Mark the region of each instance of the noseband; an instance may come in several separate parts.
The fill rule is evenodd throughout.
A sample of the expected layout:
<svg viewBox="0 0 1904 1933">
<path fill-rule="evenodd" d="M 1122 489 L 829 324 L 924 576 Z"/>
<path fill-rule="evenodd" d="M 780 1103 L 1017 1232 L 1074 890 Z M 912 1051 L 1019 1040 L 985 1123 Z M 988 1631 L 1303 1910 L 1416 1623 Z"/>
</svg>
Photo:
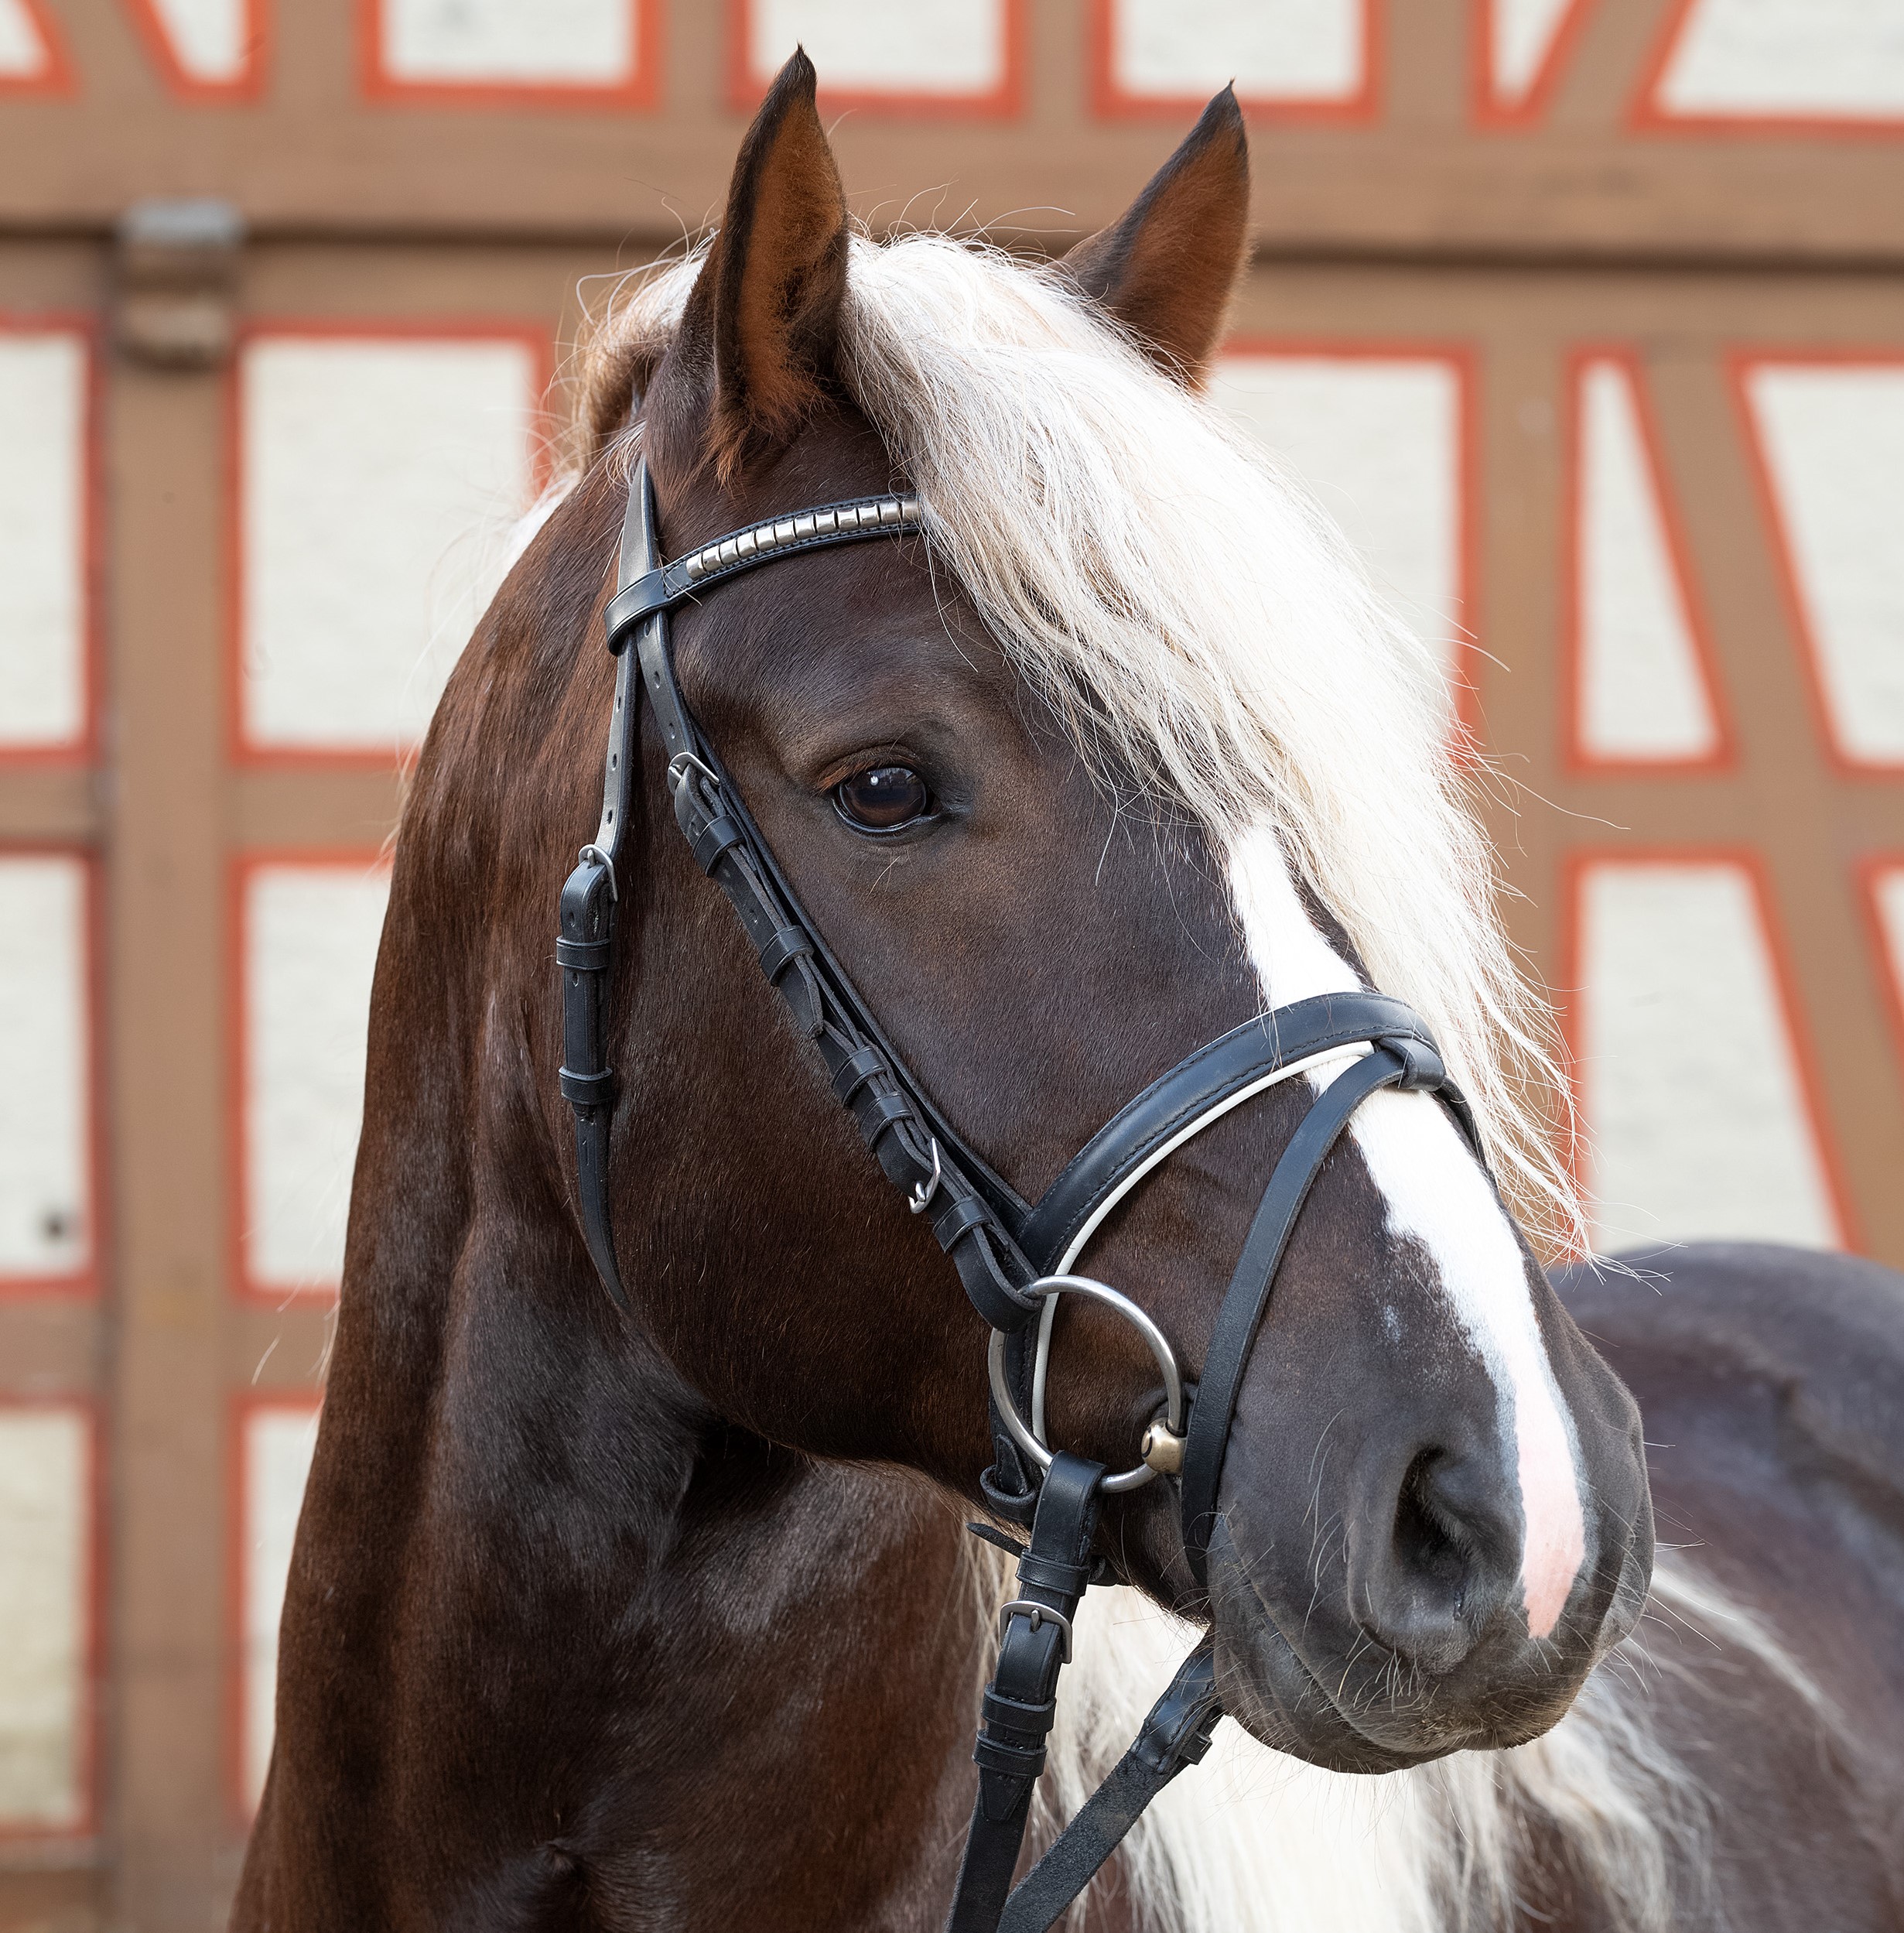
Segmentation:
<svg viewBox="0 0 1904 1933">
<path fill-rule="evenodd" d="M 929 1224 L 992 1334 L 988 1360 L 996 1461 L 979 1480 L 1000 1517 L 1032 1527 L 1029 1545 L 973 1526 L 1018 1554 L 1019 1595 L 1000 1610 L 1000 1650 L 976 1750 L 981 1781 L 948 1933 L 1042 1933 L 1084 1887 L 1157 1790 L 1204 1753 L 1219 1716 L 1209 1637 L 1191 1653 L 1119 1764 L 1014 1892 L 1010 1887 L 1079 1600 L 1106 1567 L 1092 1552 L 1100 1497 L 1165 1477 L 1178 1483 L 1185 1558 L 1198 1588 L 1208 1589 L 1208 1551 L 1225 1450 L 1243 1374 L 1290 1237 L 1312 1184 L 1358 1105 L 1381 1087 L 1437 1093 L 1479 1156 L 1475 1125 L 1424 1026 L 1403 1003 L 1370 991 L 1325 995 L 1284 1005 L 1200 1048 L 1133 1099 L 1085 1145 L 1035 1205 L 1024 1201 L 949 1124 L 890 1043 L 805 912 L 679 690 L 669 645 L 669 614 L 747 570 L 822 547 L 923 532 L 918 498 L 894 494 L 831 505 L 747 526 L 665 565 L 658 557 L 653 490 L 643 456 L 631 476 L 607 640 L 617 665 L 600 821 L 562 891 L 557 954 L 563 987 L 563 1093 L 575 1111 L 580 1219 L 592 1258 L 617 1305 L 627 1309 L 614 1251 L 607 1184 L 615 1085 L 607 1057 L 607 995 L 614 954 L 617 874 L 634 779 L 639 697 L 644 687 L 664 743 L 675 817 L 699 866 L 725 892 L 802 1035 L 813 1043 L 884 1172 Z M 1269 1087 L 1323 1065 L 1335 1067 L 1272 1172 L 1219 1314 L 1195 1396 L 1189 1395 L 1169 1342 L 1143 1310 L 1113 1288 L 1068 1272 L 1112 1209 L 1195 1135 Z M 1119 1473 L 1044 1442 L 1043 1401 L 1056 1298 L 1083 1294 L 1133 1324 L 1156 1358 L 1165 1398 L 1133 1467 Z"/>
</svg>

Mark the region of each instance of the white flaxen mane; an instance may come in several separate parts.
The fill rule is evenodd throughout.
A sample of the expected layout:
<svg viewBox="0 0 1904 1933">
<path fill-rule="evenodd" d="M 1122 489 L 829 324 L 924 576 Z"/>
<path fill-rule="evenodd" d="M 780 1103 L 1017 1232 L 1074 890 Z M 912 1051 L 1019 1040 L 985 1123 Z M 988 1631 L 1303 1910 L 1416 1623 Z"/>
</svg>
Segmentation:
<svg viewBox="0 0 1904 1933">
<path fill-rule="evenodd" d="M 1189 810 L 1223 848 L 1266 819 L 1304 878 L 1342 925 L 1377 986 L 1410 1002 L 1428 1022 L 1475 1109 L 1496 1172 L 1525 1223 L 1556 1253 L 1584 1251 L 1580 1209 L 1553 1131 L 1567 1104 L 1550 1051 L 1550 1018 L 1518 971 L 1496 915 L 1492 860 L 1466 799 L 1464 768 L 1448 737 L 1443 676 L 1431 653 L 1388 611 L 1336 529 L 1301 486 L 1217 410 L 1160 373 L 1058 273 L 981 246 L 931 234 L 853 243 L 843 334 L 843 381 L 921 498 L 933 551 L 955 573 L 1022 675 L 1052 702 L 1102 775 Z M 584 351 L 584 390 L 631 346 L 658 352 L 676 325 L 703 251 L 625 283 Z"/>
</svg>

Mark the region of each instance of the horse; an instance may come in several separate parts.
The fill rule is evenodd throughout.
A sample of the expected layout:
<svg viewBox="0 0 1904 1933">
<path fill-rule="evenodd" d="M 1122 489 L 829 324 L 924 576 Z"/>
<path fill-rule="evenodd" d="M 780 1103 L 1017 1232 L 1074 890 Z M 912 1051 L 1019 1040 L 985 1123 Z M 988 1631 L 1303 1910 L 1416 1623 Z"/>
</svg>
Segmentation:
<svg viewBox="0 0 1904 1933">
<path fill-rule="evenodd" d="M 692 773 L 668 754 L 658 703 L 630 716 L 611 953 L 552 950 L 554 897 L 587 832 L 619 667 L 602 644 L 621 531 L 674 558 L 815 505 L 895 503 L 897 534 L 791 555 L 678 607 L 671 671 L 764 843 L 945 1132 L 1030 1201 L 1125 1104 L 1211 1040 L 1309 1001 L 1405 998 L 1448 1079 L 1372 1087 L 1315 1165 L 1238 1384 L 1214 1502 L 1188 1534 L 1161 1456 L 1157 1367 L 1116 1311 L 1075 1292 L 1050 1301 L 1041 1428 L 1068 1468 L 1133 1469 L 1075 1555 L 1102 1582 L 1079 1606 L 1025 1859 L 1054 1840 L 1198 1639 L 1223 1712 L 1208 1755 L 1140 1819 L 1067 1922 L 1099 1929 L 1898 1925 L 1900 1555 L 1901 1285 L 1872 1264 L 1759 1250 L 1687 1250 L 1624 1272 L 1543 1270 L 1540 1255 L 1583 1252 L 1546 1010 L 1516 966 L 1430 657 L 1388 612 L 1325 518 L 1199 396 L 1248 237 L 1246 133 L 1226 91 L 1119 221 L 1048 264 L 930 232 L 873 240 L 853 228 L 804 55 L 795 56 L 744 137 L 719 231 L 618 293 L 577 358 L 574 457 L 452 676 L 406 790 L 373 994 L 363 1123 L 325 1408 L 284 1600 L 274 1750 L 232 1914 L 234 1928 L 928 1928 L 944 1922 L 979 1779 L 970 1747 L 1007 1582 L 986 1329 L 925 1216 L 908 1215 L 672 819 Z M 1263 1177 L 1383 1047 L 1363 1038 L 1243 1095 L 1101 1217 L 1083 1254 L 1208 1383 L 1213 1334 Z M 613 1067 L 564 1097 L 566 963 L 592 961 Z"/>
</svg>

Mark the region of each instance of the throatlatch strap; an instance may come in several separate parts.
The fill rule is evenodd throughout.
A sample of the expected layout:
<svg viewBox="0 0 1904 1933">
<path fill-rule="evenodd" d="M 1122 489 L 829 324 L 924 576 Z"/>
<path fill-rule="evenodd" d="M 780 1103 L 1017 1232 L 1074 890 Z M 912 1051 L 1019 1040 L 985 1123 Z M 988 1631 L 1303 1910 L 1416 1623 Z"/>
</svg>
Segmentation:
<svg viewBox="0 0 1904 1933">
<path fill-rule="evenodd" d="M 607 1056 L 608 997 L 620 890 L 615 870 L 632 797 L 639 689 L 628 653 L 617 665 L 605 765 L 603 806 L 594 840 L 583 848 L 562 893 L 557 954 L 563 994 L 563 1061 L 559 1083 L 575 1115 L 579 1208 L 585 1240 L 599 1274 L 618 1308 L 628 1309 L 614 1251 L 607 1191 L 615 1083 Z M 623 530 L 620 567 L 624 576 L 646 570 L 653 558 L 652 510 L 631 492 Z"/>
<path fill-rule="evenodd" d="M 1044 1767 L 1045 1743 L 1055 1720 L 1056 1682 L 1071 1649 L 1072 1622 L 1089 1578 L 1104 1465 L 1061 1452 L 1045 1473 L 1028 1550 L 1020 1562 L 1018 1597 L 1001 1609 L 1002 1640 L 993 1677 L 985 1692 L 982 1723 L 973 1757 L 979 1767 L 979 1789 L 946 1933 L 996 1933 L 1022 1843 L 1036 1781 Z"/>
</svg>

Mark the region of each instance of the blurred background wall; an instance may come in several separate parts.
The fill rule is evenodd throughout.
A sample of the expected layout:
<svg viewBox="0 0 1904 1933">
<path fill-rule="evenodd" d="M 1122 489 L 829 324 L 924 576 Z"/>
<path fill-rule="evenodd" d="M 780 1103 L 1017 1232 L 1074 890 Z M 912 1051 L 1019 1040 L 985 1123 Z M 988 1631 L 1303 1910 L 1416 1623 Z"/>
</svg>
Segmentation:
<svg viewBox="0 0 1904 1933">
<path fill-rule="evenodd" d="M 1215 393 L 1305 474 L 1449 664 L 1457 712 L 1505 776 L 1492 808 L 1519 939 L 1564 1008 L 1603 1237 L 1746 1235 L 1904 1254 L 1904 0 L 0 0 L 0 1927 L 203 1928 L 219 1921 L 269 1747 L 275 1615 L 309 1449 L 361 1097 L 363 1023 L 402 768 L 547 463 L 545 399 L 583 298 L 716 212 L 750 103 L 798 39 L 817 59 L 849 190 L 866 220 L 981 225 L 1012 246 L 1058 247 L 1118 214 L 1215 90 L 1234 77 L 1253 122 L 1256 249 Z"/>
</svg>

